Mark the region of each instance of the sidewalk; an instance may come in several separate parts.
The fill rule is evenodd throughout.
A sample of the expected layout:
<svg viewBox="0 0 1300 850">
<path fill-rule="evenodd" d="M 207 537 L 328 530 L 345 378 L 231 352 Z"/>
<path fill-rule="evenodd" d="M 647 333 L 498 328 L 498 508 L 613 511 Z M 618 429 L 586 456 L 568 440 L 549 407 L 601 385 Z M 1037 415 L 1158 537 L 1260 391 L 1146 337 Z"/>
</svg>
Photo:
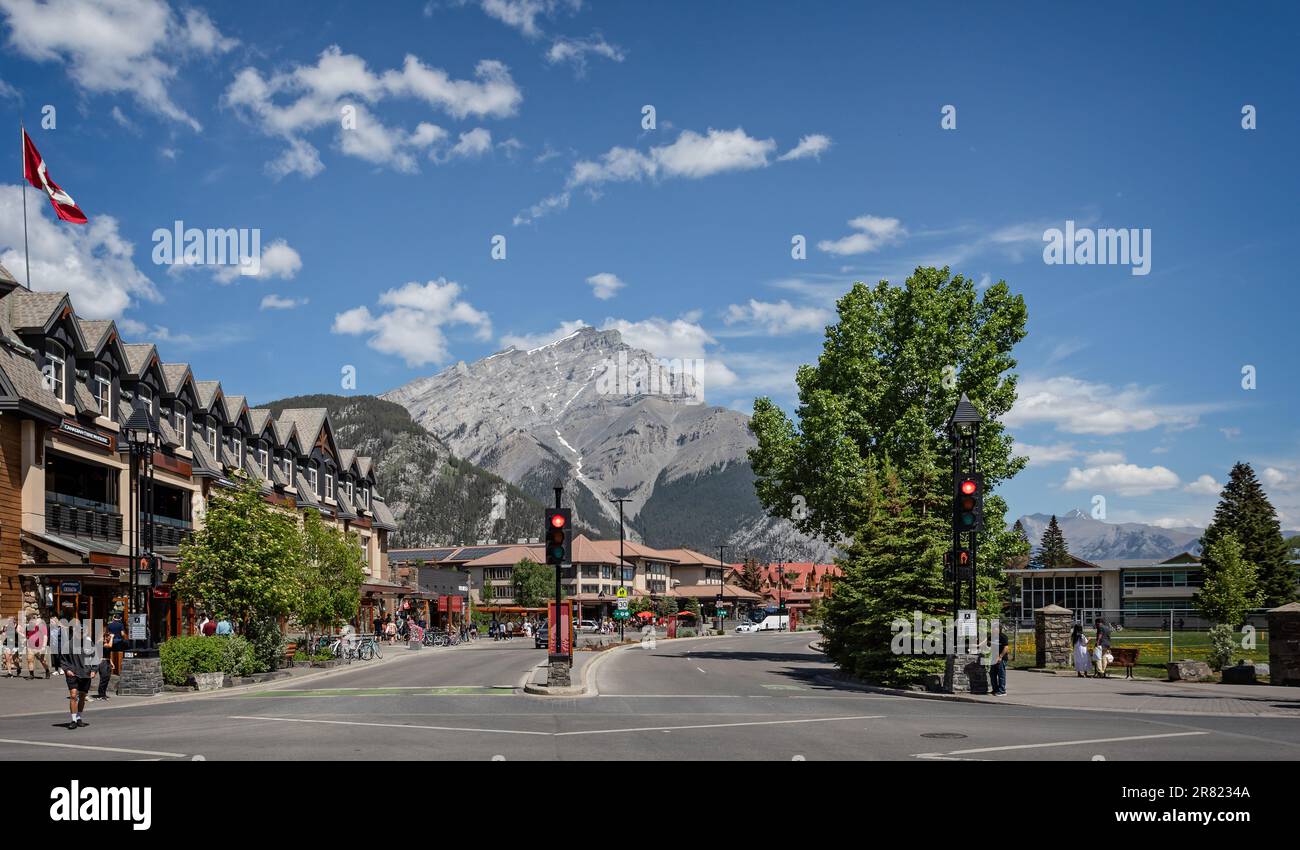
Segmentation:
<svg viewBox="0 0 1300 850">
<path fill-rule="evenodd" d="M 914 697 L 968 702 L 1008 704 L 1041 708 L 1209 716 L 1246 716 L 1300 719 L 1300 688 L 1263 685 L 1230 685 L 1116 678 L 1098 679 L 1015 670 L 1009 670 L 1006 696 L 995 697 L 990 695 L 944 694 L 871 688 Z"/>
<path fill-rule="evenodd" d="M 256 684 L 243 685 L 206 692 L 190 691 L 165 691 L 153 696 L 120 696 L 115 693 L 118 677 L 113 677 L 108 688 L 109 699 L 105 702 L 87 698 L 86 713 L 106 708 L 122 708 L 230 694 L 249 689 L 279 687 L 298 681 L 327 677 L 338 673 L 368 669 L 437 650 L 426 648 L 420 651 L 410 651 L 399 645 L 383 647 L 384 657 L 368 661 L 358 661 L 332 668 L 294 667 L 278 671 L 289 675 Z M 38 663 L 36 681 L 27 679 L 25 669 L 23 678 L 0 678 L 0 718 L 52 712 L 68 712 L 68 689 L 63 674 L 54 672 L 49 680 L 43 679 L 43 670 Z M 92 680 L 91 697 L 98 692 L 98 677 Z"/>
</svg>

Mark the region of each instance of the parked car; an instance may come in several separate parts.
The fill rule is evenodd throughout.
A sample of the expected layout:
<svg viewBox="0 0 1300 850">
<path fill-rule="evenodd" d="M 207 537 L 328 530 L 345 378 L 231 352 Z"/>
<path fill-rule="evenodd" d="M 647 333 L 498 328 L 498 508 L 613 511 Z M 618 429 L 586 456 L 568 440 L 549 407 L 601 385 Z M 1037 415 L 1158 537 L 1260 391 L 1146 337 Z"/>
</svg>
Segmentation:
<svg viewBox="0 0 1300 850">
<path fill-rule="evenodd" d="M 534 632 L 535 648 L 542 649 L 548 647 L 548 630 L 547 623 L 543 621 L 536 626 Z"/>
<path fill-rule="evenodd" d="M 742 622 L 734 629 L 738 633 L 754 632 L 758 630 L 758 624 L 751 622 Z"/>
<path fill-rule="evenodd" d="M 594 621 L 588 620 L 581 620 L 579 624 L 578 630 L 583 633 L 596 633 L 598 630 L 598 626 Z"/>
</svg>

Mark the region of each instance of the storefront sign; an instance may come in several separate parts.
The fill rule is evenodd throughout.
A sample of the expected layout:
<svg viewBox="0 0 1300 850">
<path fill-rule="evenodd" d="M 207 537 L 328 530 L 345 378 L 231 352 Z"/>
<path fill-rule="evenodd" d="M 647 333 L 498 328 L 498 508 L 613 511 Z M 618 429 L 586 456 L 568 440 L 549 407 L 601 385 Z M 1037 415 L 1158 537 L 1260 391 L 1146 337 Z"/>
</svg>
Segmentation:
<svg viewBox="0 0 1300 850">
<path fill-rule="evenodd" d="M 77 581 L 65 581 L 60 583 L 59 590 L 61 594 L 81 594 L 81 582 Z"/>
<path fill-rule="evenodd" d="M 104 450 L 111 450 L 113 440 L 96 430 L 82 426 L 72 420 L 65 419 L 60 422 L 58 430 L 60 434 L 72 437 L 79 440 L 90 443 Z"/>
</svg>

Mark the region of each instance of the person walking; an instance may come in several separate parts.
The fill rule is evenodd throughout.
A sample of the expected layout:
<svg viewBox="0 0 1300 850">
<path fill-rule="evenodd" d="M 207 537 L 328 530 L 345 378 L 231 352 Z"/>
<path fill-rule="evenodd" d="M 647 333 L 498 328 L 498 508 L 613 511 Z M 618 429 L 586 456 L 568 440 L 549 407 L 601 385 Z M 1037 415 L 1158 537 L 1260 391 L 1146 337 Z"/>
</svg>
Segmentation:
<svg viewBox="0 0 1300 850">
<path fill-rule="evenodd" d="M 93 679 L 98 673 L 96 660 L 97 650 L 95 641 L 80 628 L 75 622 L 61 626 L 56 643 L 58 667 L 63 671 L 68 688 L 70 721 L 66 726 L 69 730 L 90 725 L 82 717 L 86 701 Z"/>
<path fill-rule="evenodd" d="M 117 675 L 121 675 L 122 658 L 125 645 L 125 624 L 122 612 L 115 612 L 111 621 L 105 629 L 112 635 L 112 646 L 111 659 L 112 671 Z"/>
<path fill-rule="evenodd" d="M 216 633 L 217 627 L 216 621 L 206 617 L 201 628 L 201 634 L 204 636 L 212 636 Z"/>
<path fill-rule="evenodd" d="M 35 680 L 35 668 L 37 658 L 44 669 L 44 678 L 49 679 L 51 675 L 50 667 L 47 659 L 48 629 L 43 619 L 39 615 L 27 622 L 26 635 L 26 663 L 30 680 Z"/>
<path fill-rule="evenodd" d="M 1098 675 L 1103 678 L 1108 678 L 1107 667 L 1112 629 L 1103 618 L 1098 618 L 1096 622 L 1096 649 L 1093 656 L 1096 658 Z"/>
<path fill-rule="evenodd" d="M 1091 662 L 1089 657 L 1088 640 L 1081 623 L 1076 623 L 1073 628 L 1071 639 L 1073 650 L 1073 661 L 1078 677 L 1086 677 L 1091 669 Z"/>
<path fill-rule="evenodd" d="M 1006 694 L 1006 665 L 1010 650 L 1008 637 L 1005 630 L 998 629 L 998 651 L 990 668 L 992 695 L 1001 696 Z"/>
<path fill-rule="evenodd" d="M 5 621 L 3 633 L 0 637 L 3 641 L 2 656 L 4 671 L 4 678 L 21 678 L 21 672 L 19 664 L 20 648 L 18 628 L 16 619 L 11 616 Z"/>
<path fill-rule="evenodd" d="M 229 636 L 233 634 L 233 628 L 229 618 L 223 615 L 221 619 L 217 624 L 215 628 L 215 635 L 220 636 Z"/>
<path fill-rule="evenodd" d="M 97 669 L 99 681 L 97 694 L 92 698 L 98 701 L 105 701 L 109 699 L 107 692 L 112 673 L 112 660 L 114 640 L 113 634 L 106 629 L 103 634 L 101 648 L 102 656 Z"/>
</svg>

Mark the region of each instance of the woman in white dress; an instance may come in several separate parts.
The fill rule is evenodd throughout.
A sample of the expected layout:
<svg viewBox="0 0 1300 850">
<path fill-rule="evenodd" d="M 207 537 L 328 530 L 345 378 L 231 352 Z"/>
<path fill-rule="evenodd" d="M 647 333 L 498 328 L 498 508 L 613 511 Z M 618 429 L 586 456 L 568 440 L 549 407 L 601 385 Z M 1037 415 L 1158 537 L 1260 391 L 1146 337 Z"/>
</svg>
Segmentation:
<svg viewBox="0 0 1300 850">
<path fill-rule="evenodd" d="M 1086 677 L 1092 666 L 1091 660 L 1088 649 L 1088 641 L 1081 624 L 1075 623 L 1071 639 L 1073 650 L 1073 663 L 1079 677 Z"/>
</svg>

